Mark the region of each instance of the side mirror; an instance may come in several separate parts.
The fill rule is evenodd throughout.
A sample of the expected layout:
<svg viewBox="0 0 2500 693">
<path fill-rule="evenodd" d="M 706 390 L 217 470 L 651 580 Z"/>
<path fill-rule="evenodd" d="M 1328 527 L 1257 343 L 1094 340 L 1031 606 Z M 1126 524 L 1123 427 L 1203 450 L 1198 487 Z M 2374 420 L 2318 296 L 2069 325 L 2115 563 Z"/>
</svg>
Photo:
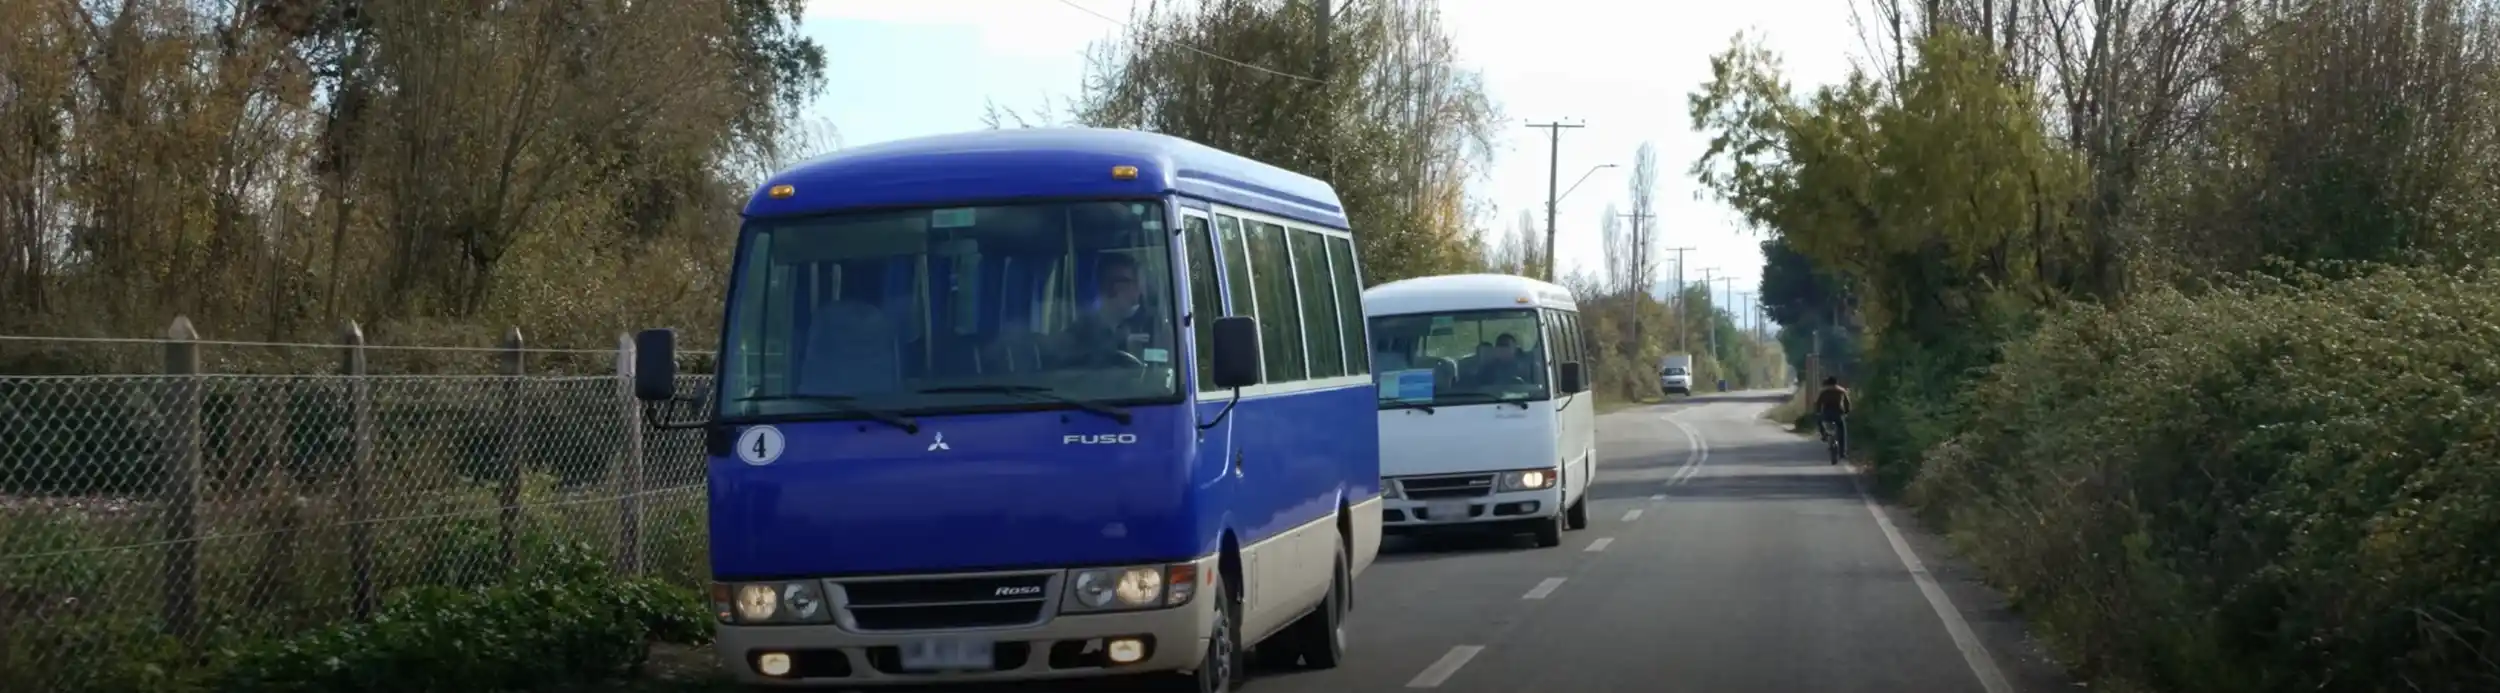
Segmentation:
<svg viewBox="0 0 2500 693">
<path fill-rule="evenodd" d="M 1565 394 L 1577 393 L 1585 390 L 1585 376 L 1582 362 L 1568 361 L 1557 365 L 1557 377 L 1558 393 Z"/>
<path fill-rule="evenodd" d="M 1254 318 L 1243 316 L 1218 317 L 1213 324 L 1212 343 L 1199 345 L 1210 350 L 1213 374 L 1213 386 L 1222 389 L 1231 389 L 1258 385 L 1261 380 L 1261 353 L 1259 328 Z"/>
<path fill-rule="evenodd" d="M 672 329 L 660 328 L 640 331 L 635 335 L 634 394 L 638 400 L 648 403 L 666 403 L 674 400 L 677 371 L 676 356 L 674 348 L 675 334 Z"/>
</svg>

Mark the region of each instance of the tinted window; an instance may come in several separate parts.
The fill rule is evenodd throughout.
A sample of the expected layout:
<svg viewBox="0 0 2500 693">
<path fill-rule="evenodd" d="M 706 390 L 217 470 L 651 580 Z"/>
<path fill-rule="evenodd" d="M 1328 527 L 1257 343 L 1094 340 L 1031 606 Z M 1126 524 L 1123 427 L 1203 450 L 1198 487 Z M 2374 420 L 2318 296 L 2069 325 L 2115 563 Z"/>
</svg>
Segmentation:
<svg viewBox="0 0 2500 693">
<path fill-rule="evenodd" d="M 1339 302 L 1335 294 L 1325 236 L 1308 230 L 1294 229 L 1290 232 L 1296 275 L 1307 323 L 1311 378 L 1329 378 L 1345 374 L 1345 345 L 1342 340 L 1343 326 L 1339 314 Z"/>
<path fill-rule="evenodd" d="M 1076 398 L 1124 400 L 1176 395 L 1171 274 L 1163 205 L 1144 202 L 1082 202 L 892 211 L 755 222 L 746 229 L 741 272 L 730 289 L 731 330 L 723 351 L 722 414 L 726 417 L 809 415 L 850 416 L 832 398 L 863 408 L 921 412 L 1037 402 L 1031 395 L 997 391 L 994 386 L 1041 387 Z M 955 392 L 931 390 L 964 387 L 993 389 Z"/>
<path fill-rule="evenodd" d="M 1379 346 L 1372 362 L 1384 364 L 1374 375 L 1383 408 L 1425 402 L 1434 406 L 1545 399 L 1547 367 L 1539 362 L 1539 351 L 1544 345 L 1536 309 L 1501 309 L 1383 316 L 1369 319 L 1370 341 Z"/>
<path fill-rule="evenodd" d="M 1290 255 L 1285 227 L 1270 223 L 1251 221 L 1245 222 L 1249 229 L 1249 248 L 1252 264 L 1252 280 L 1261 310 L 1258 318 L 1262 333 L 1266 380 L 1270 382 L 1286 382 L 1302 380 L 1308 375 L 1303 344 L 1302 320 L 1296 301 L 1296 288 L 1291 270 Z"/>
<path fill-rule="evenodd" d="M 1350 374 L 1365 374 L 1371 372 L 1370 351 L 1364 337 L 1364 319 L 1360 295 L 1363 288 L 1356 271 L 1357 266 L 1350 239 L 1331 236 L 1328 240 L 1330 268 L 1336 291 L 1336 302 L 1343 338 L 1346 357 L 1346 372 Z"/>
<path fill-rule="evenodd" d="M 1192 309 L 1189 318 L 1195 337 L 1196 380 L 1198 389 L 1207 390 L 1212 379 L 1213 364 L 1211 350 L 1214 321 L 1224 313 L 1213 249 L 1212 232 L 1207 218 L 1191 216 L 1185 218 L 1184 238 Z"/>
<path fill-rule="evenodd" d="M 1245 236 L 1242 225 L 1237 219 L 1227 216 L 1217 216 L 1218 237 L 1223 255 L 1226 284 L 1231 290 L 1228 315 L 1256 317 L 1258 313 L 1251 282 L 1250 265 Z"/>
</svg>

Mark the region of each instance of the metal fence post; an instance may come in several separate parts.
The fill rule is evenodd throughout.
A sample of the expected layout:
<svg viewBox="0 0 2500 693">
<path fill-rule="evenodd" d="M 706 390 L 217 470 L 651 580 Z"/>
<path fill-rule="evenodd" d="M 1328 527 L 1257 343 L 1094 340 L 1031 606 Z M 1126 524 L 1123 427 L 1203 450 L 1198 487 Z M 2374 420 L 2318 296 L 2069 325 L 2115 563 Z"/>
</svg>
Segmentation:
<svg viewBox="0 0 2500 693">
<path fill-rule="evenodd" d="M 631 335 L 619 335 L 616 368 L 621 409 L 620 413 L 624 436 L 616 471 L 619 482 L 619 523 L 620 529 L 617 568 L 622 575 L 637 576 L 643 573 L 643 494 L 646 484 L 644 427 L 639 415 L 640 405 L 634 394 L 636 347 Z"/>
<path fill-rule="evenodd" d="M 187 317 L 175 317 L 165 335 L 163 372 L 170 379 L 162 403 L 168 438 L 163 442 L 163 482 L 159 489 L 164 507 L 164 555 L 163 614 L 167 628 L 178 637 L 189 641 L 199 635 L 197 627 L 199 544 L 199 496 L 204 448 L 202 383 L 198 377 L 201 367 L 197 331 Z"/>
<path fill-rule="evenodd" d="M 341 337 L 341 375 L 346 376 L 347 463 L 345 471 L 345 499 L 350 567 L 353 584 L 352 606 L 355 620 L 368 621 L 377 607 L 378 598 L 374 578 L 373 514 L 371 501 L 376 427 L 364 336 L 359 325 L 351 320 L 345 324 Z"/>
<path fill-rule="evenodd" d="M 522 484 L 522 452 L 525 446 L 523 420 L 527 409 L 522 397 L 526 362 L 523 335 L 517 326 L 509 329 L 504 339 L 500 356 L 502 374 L 508 377 L 504 413 L 505 436 L 500 450 L 503 479 L 497 495 L 501 506 L 499 533 L 502 556 L 507 570 L 517 567 L 519 554 L 518 532 L 521 519 L 520 496 Z"/>
</svg>

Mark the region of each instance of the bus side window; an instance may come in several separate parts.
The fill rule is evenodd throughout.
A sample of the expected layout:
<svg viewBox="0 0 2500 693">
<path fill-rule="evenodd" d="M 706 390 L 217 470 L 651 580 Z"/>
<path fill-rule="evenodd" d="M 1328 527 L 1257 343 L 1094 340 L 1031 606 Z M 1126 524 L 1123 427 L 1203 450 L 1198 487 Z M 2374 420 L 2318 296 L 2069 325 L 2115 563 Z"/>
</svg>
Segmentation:
<svg viewBox="0 0 2500 693">
<path fill-rule="evenodd" d="M 1346 373 L 1359 375 L 1371 372 L 1370 351 L 1364 348 L 1365 321 L 1360 298 L 1362 290 L 1351 242 L 1347 237 L 1328 237 L 1330 272 L 1334 281 L 1338 314 L 1340 318 L 1346 349 Z"/>
<path fill-rule="evenodd" d="M 1308 376 L 1303 330 L 1304 319 L 1299 315 L 1286 228 L 1273 223 L 1253 221 L 1249 223 L 1249 247 L 1252 263 L 1252 280 L 1261 308 L 1259 321 L 1268 381 L 1280 383 L 1304 380 Z"/>
<path fill-rule="evenodd" d="M 1184 239 L 1191 306 L 1189 320 L 1195 339 L 1196 382 L 1200 391 L 1207 391 L 1214 376 L 1211 348 L 1215 320 L 1223 315 L 1222 300 L 1213 251 L 1210 225 L 1205 217 L 1185 216 L 1184 221 Z"/>
<path fill-rule="evenodd" d="M 1334 290 L 1326 243 L 1327 237 L 1308 229 L 1294 228 L 1290 232 L 1294 269 L 1306 322 L 1309 348 L 1310 374 L 1312 378 L 1332 378 L 1347 374 L 1345 359 L 1346 347 L 1343 324 L 1338 313 L 1339 302 Z M 1353 337 L 1359 341 L 1360 332 Z"/>
</svg>

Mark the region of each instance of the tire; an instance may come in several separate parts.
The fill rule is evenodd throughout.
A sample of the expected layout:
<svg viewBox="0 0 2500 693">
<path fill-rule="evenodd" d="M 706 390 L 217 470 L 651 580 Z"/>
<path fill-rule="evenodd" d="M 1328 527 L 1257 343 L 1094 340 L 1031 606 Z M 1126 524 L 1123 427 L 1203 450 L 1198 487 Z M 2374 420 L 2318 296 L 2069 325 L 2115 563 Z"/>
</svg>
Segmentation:
<svg viewBox="0 0 2500 693">
<path fill-rule="evenodd" d="M 1231 693 L 1238 689 L 1247 667 L 1246 653 L 1240 642 L 1240 606 L 1224 580 L 1218 579 L 1212 596 L 1216 601 L 1219 617 L 1195 672 L 1166 679 L 1163 689 L 1175 691 L 1193 691 L 1197 693 Z"/>
<path fill-rule="evenodd" d="M 1539 548 L 1552 548 L 1560 545 L 1562 541 L 1562 535 L 1568 513 L 1558 513 L 1549 519 L 1539 521 L 1534 531 L 1535 544 Z"/>
<path fill-rule="evenodd" d="M 1589 525 L 1588 510 L 1587 506 L 1588 500 L 1584 492 L 1583 496 L 1568 507 L 1565 513 L 1566 519 L 1565 529 L 1574 531 L 1586 529 Z"/>
<path fill-rule="evenodd" d="M 1330 590 L 1314 610 L 1289 626 L 1274 643 L 1278 647 L 1272 652 L 1262 651 L 1262 659 L 1277 667 L 1296 667 L 1307 670 L 1335 669 L 1343 662 L 1347 644 L 1344 628 L 1345 617 L 1350 608 L 1352 586 L 1347 548 L 1341 541 L 1334 568 Z"/>
</svg>

